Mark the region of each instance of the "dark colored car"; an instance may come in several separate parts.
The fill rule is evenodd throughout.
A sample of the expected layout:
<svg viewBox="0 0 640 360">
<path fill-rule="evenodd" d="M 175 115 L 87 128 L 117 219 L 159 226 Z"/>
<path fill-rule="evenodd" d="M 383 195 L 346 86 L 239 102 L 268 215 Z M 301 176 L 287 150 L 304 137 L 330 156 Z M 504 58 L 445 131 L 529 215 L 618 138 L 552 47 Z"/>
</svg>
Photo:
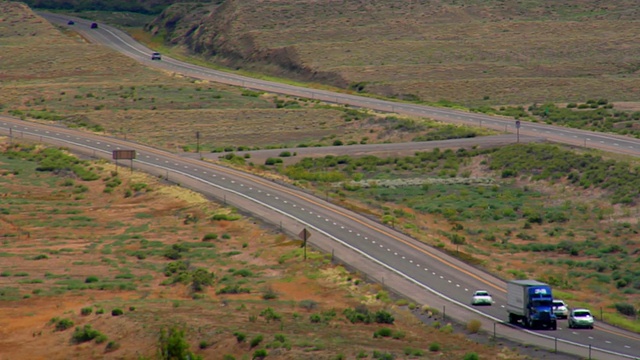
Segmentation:
<svg viewBox="0 0 640 360">
<path fill-rule="evenodd" d="M 98 24 L 94 22 L 92 23 L 91 23 L 90 27 L 91 29 L 95 29 L 98 28 Z"/>
<path fill-rule="evenodd" d="M 151 56 L 151 60 L 161 60 L 161 54 L 158 52 L 153 52 Z"/>
<path fill-rule="evenodd" d="M 67 24 L 68 25 L 73 25 L 76 23 L 72 20 L 69 20 Z"/>
</svg>

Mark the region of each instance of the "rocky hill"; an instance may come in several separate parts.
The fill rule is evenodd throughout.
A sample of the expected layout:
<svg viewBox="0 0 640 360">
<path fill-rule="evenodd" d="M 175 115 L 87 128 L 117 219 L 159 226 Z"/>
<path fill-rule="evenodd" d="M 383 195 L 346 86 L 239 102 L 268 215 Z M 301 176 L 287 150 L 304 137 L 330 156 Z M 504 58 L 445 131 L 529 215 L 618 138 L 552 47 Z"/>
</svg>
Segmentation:
<svg viewBox="0 0 640 360">
<path fill-rule="evenodd" d="M 296 46 L 279 46 L 261 41 L 256 35 L 256 28 L 262 26 L 251 21 L 251 17 L 247 17 L 248 12 L 255 14 L 260 11 L 260 4 L 248 4 L 242 1 L 230 0 L 217 4 L 177 4 L 168 8 L 154 21 L 145 28 L 155 35 L 162 34 L 166 36 L 165 40 L 171 45 L 184 46 L 192 52 L 210 58 L 215 58 L 215 61 L 229 67 L 254 69 L 275 75 L 294 78 L 300 80 L 327 83 L 344 88 L 348 84 L 339 74 L 313 68 L 300 59 Z"/>
</svg>

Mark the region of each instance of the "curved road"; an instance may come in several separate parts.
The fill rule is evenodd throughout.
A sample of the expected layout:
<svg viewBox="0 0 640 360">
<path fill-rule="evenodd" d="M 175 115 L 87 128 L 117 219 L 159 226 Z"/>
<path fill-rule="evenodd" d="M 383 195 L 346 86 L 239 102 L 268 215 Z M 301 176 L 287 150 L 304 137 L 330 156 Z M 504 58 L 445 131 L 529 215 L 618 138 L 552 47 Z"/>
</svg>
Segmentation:
<svg viewBox="0 0 640 360">
<path fill-rule="evenodd" d="M 497 335 L 586 357 L 590 355 L 595 358 L 638 358 L 640 354 L 640 339 L 638 335 L 600 324 L 592 331 L 567 330 L 561 320 L 558 331 L 518 331 L 500 322 L 506 319 L 504 282 L 443 254 L 397 232 L 359 215 L 294 189 L 279 185 L 258 177 L 129 142 L 61 128 L 29 123 L 11 118 L 1 118 L 0 131 L 11 136 L 61 145 L 99 157 L 110 158 L 113 149 L 134 149 L 139 153 L 134 167 L 156 174 L 162 175 L 227 202 L 296 234 L 305 226 L 313 233 L 310 241 L 316 246 L 335 255 L 348 264 L 419 303 L 447 306 L 446 313 L 460 319 L 468 319 L 483 315 L 483 329 L 493 329 Z M 99 29 L 90 29 L 86 20 L 76 19 L 76 29 L 93 40 L 106 44 L 152 66 L 168 66 L 187 75 L 257 89 L 285 93 L 291 89 L 292 95 L 308 97 L 332 102 L 348 102 L 352 105 L 379 109 L 387 105 L 387 111 L 410 113 L 414 115 L 443 118 L 453 121 L 478 121 L 489 127 L 514 126 L 512 121 L 480 115 L 391 102 L 270 83 L 219 72 L 164 58 L 161 62 L 152 62 L 149 57 L 150 51 L 119 31 L 101 24 Z M 541 136 L 551 140 L 567 142 L 583 141 L 588 146 L 638 155 L 640 150 L 637 140 L 535 124 L 523 124 L 520 133 Z M 470 292 L 480 288 L 488 289 L 494 293 L 495 306 L 476 309 L 468 306 Z M 69 17 L 42 15 L 51 21 L 64 25 Z"/>
</svg>

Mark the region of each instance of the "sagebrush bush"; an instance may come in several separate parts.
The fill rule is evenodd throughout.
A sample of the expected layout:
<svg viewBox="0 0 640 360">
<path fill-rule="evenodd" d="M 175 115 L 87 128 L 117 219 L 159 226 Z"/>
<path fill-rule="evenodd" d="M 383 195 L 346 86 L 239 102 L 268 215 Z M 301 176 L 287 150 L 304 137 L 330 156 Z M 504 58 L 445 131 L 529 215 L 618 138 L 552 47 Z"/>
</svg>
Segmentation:
<svg viewBox="0 0 640 360">
<path fill-rule="evenodd" d="M 464 355 L 463 360 L 478 360 L 480 359 L 478 354 L 474 352 L 469 352 Z"/>
<path fill-rule="evenodd" d="M 627 303 L 615 303 L 615 307 L 618 312 L 624 315 L 629 316 L 634 316 L 636 315 L 636 311 L 635 307 L 631 304 Z"/>
<path fill-rule="evenodd" d="M 92 328 L 91 325 L 87 324 L 82 327 L 76 327 L 76 328 L 72 337 L 72 341 L 75 343 L 81 343 L 90 341 L 95 339 L 99 336 L 102 335 L 99 331 Z"/>
<path fill-rule="evenodd" d="M 466 330 L 473 334 L 478 333 L 482 325 L 480 321 L 476 319 L 471 319 L 466 325 Z"/>
<path fill-rule="evenodd" d="M 235 336 L 238 343 L 244 342 L 246 339 L 246 334 L 245 334 L 241 332 L 235 332 L 233 335 Z"/>
<path fill-rule="evenodd" d="M 252 359 L 263 359 L 269 355 L 265 349 L 259 349 L 254 352 Z"/>
<path fill-rule="evenodd" d="M 379 329 L 375 332 L 374 333 L 374 338 L 383 337 L 391 337 L 393 333 L 393 331 L 389 328 L 385 328 L 387 327 Z"/>
<path fill-rule="evenodd" d="M 64 319 L 60 319 L 56 321 L 55 328 L 56 331 L 63 331 L 72 327 L 73 327 L 74 323 L 72 320 L 65 318 Z"/>
<path fill-rule="evenodd" d="M 263 335 L 258 335 L 251 339 L 250 343 L 250 347 L 252 348 L 258 346 L 263 340 Z"/>
<path fill-rule="evenodd" d="M 85 316 L 89 315 L 93 312 L 93 308 L 91 307 L 85 307 L 81 309 L 81 315 Z"/>
</svg>

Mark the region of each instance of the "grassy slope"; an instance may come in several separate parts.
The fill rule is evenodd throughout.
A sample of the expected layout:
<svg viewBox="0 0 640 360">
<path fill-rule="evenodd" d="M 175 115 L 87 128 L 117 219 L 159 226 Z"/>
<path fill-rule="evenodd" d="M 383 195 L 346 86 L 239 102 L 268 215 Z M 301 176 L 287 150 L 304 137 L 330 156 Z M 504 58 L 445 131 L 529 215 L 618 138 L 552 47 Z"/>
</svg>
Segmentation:
<svg viewBox="0 0 640 360">
<path fill-rule="evenodd" d="M 257 48 L 270 49 L 292 46 L 303 64 L 315 70 L 339 73 L 351 83 L 367 82 L 366 90 L 386 95 L 401 94 L 414 94 L 428 101 L 446 99 L 470 105 L 576 101 L 602 97 L 617 101 L 636 101 L 632 90 L 639 85 L 637 66 L 638 49 L 632 45 L 640 30 L 635 19 L 637 10 L 632 0 L 603 5 L 596 0 L 505 2 L 499 1 L 467 2 L 448 1 L 426 2 L 369 1 L 361 0 L 338 4 L 312 1 L 278 2 L 236 1 L 235 10 L 224 15 L 231 19 L 226 38 L 233 39 L 249 35 L 255 40 Z"/>
</svg>

